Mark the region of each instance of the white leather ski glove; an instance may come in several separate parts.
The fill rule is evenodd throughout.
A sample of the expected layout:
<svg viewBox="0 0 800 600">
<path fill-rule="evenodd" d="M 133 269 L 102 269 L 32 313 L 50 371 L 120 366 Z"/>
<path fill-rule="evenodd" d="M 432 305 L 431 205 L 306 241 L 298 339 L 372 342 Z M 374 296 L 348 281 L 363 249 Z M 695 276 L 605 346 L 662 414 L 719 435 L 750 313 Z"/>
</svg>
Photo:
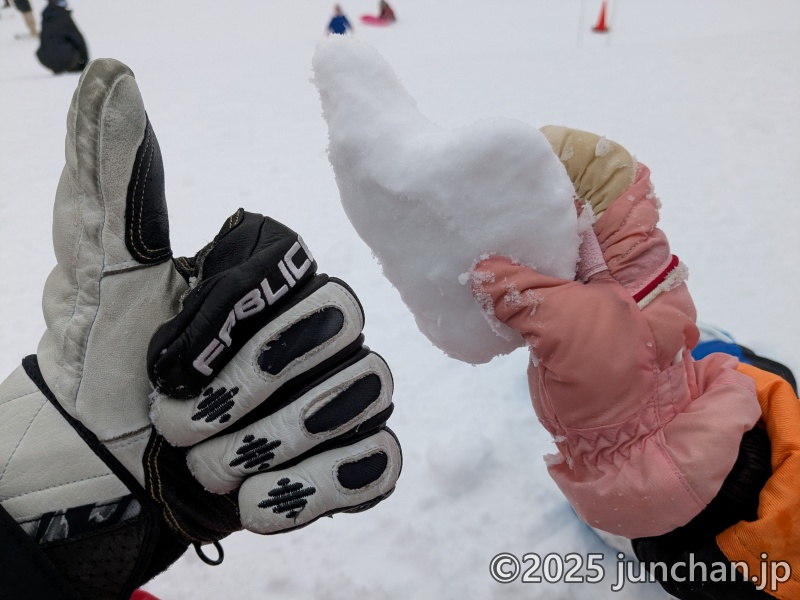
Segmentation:
<svg viewBox="0 0 800 600">
<path fill-rule="evenodd" d="M 131 70 L 117 61 L 104 59 L 92 62 L 81 77 L 68 114 L 65 167 L 56 194 L 53 233 L 57 264 L 45 284 L 43 306 L 47 328 L 35 356 L 30 356 L 0 386 L 0 597 L 122 598 L 175 561 L 189 544 L 212 543 L 241 528 L 269 535 L 301 527 L 324 515 L 367 509 L 392 493 L 401 468 L 400 446 L 385 424 L 392 410 L 392 378 L 386 363 L 362 344 L 363 311 L 353 291 L 341 281 L 316 273 L 316 261 L 297 234 L 276 221 L 240 210 L 229 219 L 214 240 L 192 259 L 172 259 L 160 151 Z"/>
</svg>

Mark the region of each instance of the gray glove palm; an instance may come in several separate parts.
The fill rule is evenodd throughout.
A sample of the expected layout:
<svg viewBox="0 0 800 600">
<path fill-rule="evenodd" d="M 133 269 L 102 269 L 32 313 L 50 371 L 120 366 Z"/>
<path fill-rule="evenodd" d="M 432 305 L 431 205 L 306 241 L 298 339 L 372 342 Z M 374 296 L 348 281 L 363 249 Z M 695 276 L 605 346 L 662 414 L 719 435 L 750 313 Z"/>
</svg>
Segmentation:
<svg viewBox="0 0 800 600">
<path fill-rule="evenodd" d="M 279 222 L 240 210 L 228 220 L 214 241 L 193 258 L 172 260 L 160 152 L 132 73 L 118 61 L 102 60 L 93 62 L 83 74 L 69 109 L 65 167 L 56 196 L 53 233 L 57 264 L 45 285 L 43 307 L 47 328 L 35 357 L 30 357 L 0 386 L 0 504 L 79 595 L 95 598 L 121 598 L 172 563 L 189 544 L 211 543 L 240 528 L 271 534 L 304 526 L 323 515 L 366 509 L 392 493 L 401 465 L 400 447 L 384 423 L 391 413 L 392 377 L 383 360 L 363 346 L 363 311 L 345 283 L 316 273 L 316 262 L 298 236 Z"/>
</svg>

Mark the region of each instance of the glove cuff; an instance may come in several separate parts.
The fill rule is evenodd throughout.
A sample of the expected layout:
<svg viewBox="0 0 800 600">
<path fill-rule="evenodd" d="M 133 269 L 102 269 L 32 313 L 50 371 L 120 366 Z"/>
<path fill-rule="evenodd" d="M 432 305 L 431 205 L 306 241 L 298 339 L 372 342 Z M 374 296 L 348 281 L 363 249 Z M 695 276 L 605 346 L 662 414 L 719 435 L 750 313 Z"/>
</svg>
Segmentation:
<svg viewBox="0 0 800 600">
<path fill-rule="evenodd" d="M 50 598 L 56 600 L 79 600 L 79 596 L 72 586 L 65 580 L 37 544 L 33 541 L 0 504 L 0 546 L 4 550 L 0 555 L 0 598 Z"/>
<path fill-rule="evenodd" d="M 16 532 L 27 536 L 31 544 L 37 547 L 41 554 L 75 592 L 74 597 L 105 599 L 127 599 L 136 588 L 172 563 L 187 547 L 169 541 L 170 532 L 161 526 L 159 515 L 144 489 L 136 479 L 88 429 L 65 411 L 47 385 L 39 368 L 37 357 L 33 355 L 25 358 L 22 364 L 25 373 L 44 396 L 127 490 L 129 494 L 108 503 L 90 503 L 40 515 L 37 519 L 30 520 Z M 100 524 L 91 515 L 101 515 Z M 52 534 L 60 528 L 59 535 Z"/>
</svg>

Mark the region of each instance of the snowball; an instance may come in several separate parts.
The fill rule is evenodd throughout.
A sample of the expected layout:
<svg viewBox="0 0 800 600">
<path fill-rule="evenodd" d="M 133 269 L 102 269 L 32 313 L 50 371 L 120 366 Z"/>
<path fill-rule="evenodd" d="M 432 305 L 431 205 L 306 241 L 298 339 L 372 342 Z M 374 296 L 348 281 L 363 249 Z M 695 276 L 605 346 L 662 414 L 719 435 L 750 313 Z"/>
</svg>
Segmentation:
<svg viewBox="0 0 800 600">
<path fill-rule="evenodd" d="M 500 118 L 488 119 L 458 130 L 444 130 L 423 116 L 386 61 L 370 46 L 346 36 L 332 36 L 318 45 L 313 60 L 314 77 L 329 130 L 328 153 L 346 215 L 381 264 L 385 276 L 398 290 L 421 332 L 448 355 L 472 364 L 483 363 L 525 344 L 520 334 L 486 316 L 472 294 L 468 274 L 483 255 L 503 255 L 552 276 L 573 280 L 578 256 L 579 239 L 573 199 L 574 189 L 565 169 L 541 132 L 522 122 Z"/>
</svg>

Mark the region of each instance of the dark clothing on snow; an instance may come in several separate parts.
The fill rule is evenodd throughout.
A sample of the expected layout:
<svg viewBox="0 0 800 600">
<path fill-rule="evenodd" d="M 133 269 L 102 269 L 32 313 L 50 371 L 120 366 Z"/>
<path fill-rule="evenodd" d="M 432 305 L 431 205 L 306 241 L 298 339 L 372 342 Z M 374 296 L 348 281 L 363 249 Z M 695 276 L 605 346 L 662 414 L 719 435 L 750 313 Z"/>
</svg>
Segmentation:
<svg viewBox="0 0 800 600">
<path fill-rule="evenodd" d="M 380 10 L 379 19 L 387 21 L 395 21 L 396 17 L 392 8 L 391 9 L 388 5 L 384 5 Z"/>
<path fill-rule="evenodd" d="M 43 10 L 40 37 L 41 43 L 36 55 L 40 62 L 55 73 L 82 71 L 88 62 L 88 50 L 84 39 L 71 17 L 71 11 L 55 4 L 50 4 Z"/>
<path fill-rule="evenodd" d="M 345 15 L 338 15 L 333 17 L 328 27 L 329 31 L 335 34 L 345 34 L 347 30 L 351 28 L 350 24 Z"/>
</svg>

